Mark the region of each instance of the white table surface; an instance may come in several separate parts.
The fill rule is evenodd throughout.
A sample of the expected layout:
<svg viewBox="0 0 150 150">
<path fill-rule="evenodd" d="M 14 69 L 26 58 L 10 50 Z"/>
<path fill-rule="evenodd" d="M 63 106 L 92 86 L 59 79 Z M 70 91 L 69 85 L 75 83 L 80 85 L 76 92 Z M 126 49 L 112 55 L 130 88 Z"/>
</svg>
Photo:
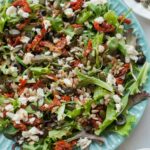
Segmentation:
<svg viewBox="0 0 150 150">
<path fill-rule="evenodd" d="M 137 150 L 143 148 L 149 148 L 149 150 L 150 150 L 150 100 L 148 104 L 148 105 L 142 118 L 140 122 L 136 128 L 127 139 L 119 148 L 118 150 Z M 137 17 L 145 32 L 149 45 L 150 47 L 150 20 L 145 20 L 145 19 L 138 16 Z"/>
</svg>

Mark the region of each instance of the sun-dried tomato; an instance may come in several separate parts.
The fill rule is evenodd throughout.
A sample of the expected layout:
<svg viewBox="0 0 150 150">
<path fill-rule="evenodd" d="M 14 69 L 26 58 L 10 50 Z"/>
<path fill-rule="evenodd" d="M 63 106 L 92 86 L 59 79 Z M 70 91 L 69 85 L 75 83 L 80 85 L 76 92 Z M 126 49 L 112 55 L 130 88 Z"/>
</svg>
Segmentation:
<svg viewBox="0 0 150 150">
<path fill-rule="evenodd" d="M 21 131 L 26 131 L 27 130 L 27 126 L 26 125 L 22 123 L 18 124 L 15 122 L 13 122 L 13 126 Z"/>
<path fill-rule="evenodd" d="M 67 42 L 66 37 L 62 37 L 56 44 L 56 46 L 55 44 L 56 48 L 61 50 L 64 49 L 67 44 Z"/>
<path fill-rule="evenodd" d="M 88 41 L 88 45 L 86 49 L 87 50 L 85 50 L 83 55 L 86 57 L 89 55 L 92 50 L 92 41 L 90 40 Z"/>
<path fill-rule="evenodd" d="M 61 106 L 61 103 L 58 99 L 54 98 L 54 100 L 47 106 L 44 105 L 40 107 L 40 110 L 43 111 L 51 111 L 54 107 L 59 106 Z"/>
<path fill-rule="evenodd" d="M 121 15 L 123 16 L 119 16 L 118 20 L 120 21 L 118 22 L 122 22 L 129 25 L 130 24 L 132 23 L 130 19 L 126 18 L 124 17 L 126 16 Z"/>
<path fill-rule="evenodd" d="M 18 89 L 18 94 L 19 96 L 22 95 L 23 91 L 24 93 L 25 87 L 24 87 L 20 89 Z"/>
<path fill-rule="evenodd" d="M 72 62 L 71 65 L 71 66 L 76 67 L 80 66 L 78 65 L 81 64 L 81 60 L 76 60 Z"/>
<path fill-rule="evenodd" d="M 64 101 L 69 102 L 71 99 L 71 97 L 66 95 L 64 96 L 63 96 L 60 98 Z"/>
<path fill-rule="evenodd" d="M 76 0 L 75 2 L 71 2 L 70 4 L 73 10 L 77 10 L 81 8 L 83 4 L 84 0 Z"/>
<path fill-rule="evenodd" d="M 125 64 L 124 64 L 122 69 L 120 71 L 118 75 L 117 74 L 118 77 L 121 76 L 125 75 L 129 70 L 130 69 L 130 65 L 131 64 L 127 63 Z"/>
<path fill-rule="evenodd" d="M 84 26 L 80 24 L 79 24 L 72 24 L 71 26 L 74 28 L 80 28 Z"/>
<path fill-rule="evenodd" d="M 14 94 L 15 93 L 4 93 L 4 96 L 8 98 L 13 98 Z"/>
<path fill-rule="evenodd" d="M 118 77 L 117 79 L 116 77 L 116 83 L 117 85 L 121 84 L 122 85 L 124 81 L 123 79 Z"/>
<path fill-rule="evenodd" d="M 17 26 L 18 29 L 21 30 L 31 21 L 28 19 L 25 20 L 25 21 Z"/>
<path fill-rule="evenodd" d="M 33 89 L 38 89 L 39 87 L 43 87 L 44 85 L 45 84 L 41 81 L 43 80 L 39 80 L 33 85 Z"/>
<path fill-rule="evenodd" d="M 77 143 L 77 140 L 73 140 L 75 141 L 71 141 L 70 144 L 73 148 Z"/>
<path fill-rule="evenodd" d="M 61 140 L 63 141 L 59 141 L 55 143 L 55 145 L 54 150 L 72 150 L 72 148 L 71 144 L 68 143 L 68 142 Z"/>
<path fill-rule="evenodd" d="M 18 6 L 22 7 L 22 9 L 26 12 L 30 13 L 31 11 L 31 9 L 29 3 L 28 4 L 27 0 L 18 0 L 14 1 L 12 5 L 16 7 Z"/>
<path fill-rule="evenodd" d="M 57 75 L 52 74 L 48 74 L 47 76 L 46 74 L 46 77 L 52 80 L 57 81 L 59 79 L 55 76 Z"/>
<path fill-rule="evenodd" d="M 97 22 L 95 20 L 94 24 L 93 24 L 95 29 L 100 32 L 109 33 L 114 32 L 115 28 L 113 25 L 106 23 L 108 22 L 103 22 L 101 25 Z"/>
<path fill-rule="evenodd" d="M 27 81 L 26 79 L 20 79 L 19 81 L 20 83 L 18 88 L 21 89 L 26 85 Z"/>
<path fill-rule="evenodd" d="M 30 51 L 32 48 L 34 50 L 39 43 L 45 35 L 46 34 L 46 30 L 44 27 L 41 31 L 41 34 L 36 35 L 31 44 L 28 44 L 27 49 L 27 51 Z"/>
<path fill-rule="evenodd" d="M 17 36 L 12 44 L 13 48 L 14 47 L 19 44 L 20 44 L 20 41 L 21 37 L 19 35 L 18 38 Z"/>
</svg>

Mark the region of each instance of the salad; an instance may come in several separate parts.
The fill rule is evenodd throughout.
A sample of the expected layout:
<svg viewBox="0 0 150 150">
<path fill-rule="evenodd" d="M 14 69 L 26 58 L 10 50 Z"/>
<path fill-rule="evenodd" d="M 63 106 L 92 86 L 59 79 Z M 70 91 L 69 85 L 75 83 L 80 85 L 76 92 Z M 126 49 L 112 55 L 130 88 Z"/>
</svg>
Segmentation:
<svg viewBox="0 0 150 150">
<path fill-rule="evenodd" d="M 146 62 L 146 58 L 142 52 L 140 47 L 137 43 L 137 39 L 132 32 L 131 26 L 132 22 L 127 16 L 129 12 L 118 16 L 115 11 L 110 9 L 109 3 L 105 0 L 12 0 L 14 1 L 3 0 L 0 6 L 0 132 L 4 134 L 7 138 L 13 139 L 15 143 L 12 148 L 19 146 L 24 150 L 71 150 L 77 148 L 85 149 L 94 141 L 103 144 L 104 140 L 103 135 L 105 133 L 115 132 L 123 136 L 128 135 L 136 118 L 127 111 L 141 101 L 150 96 L 149 94 L 142 90 L 142 86 L 147 80 L 150 64 Z"/>
</svg>

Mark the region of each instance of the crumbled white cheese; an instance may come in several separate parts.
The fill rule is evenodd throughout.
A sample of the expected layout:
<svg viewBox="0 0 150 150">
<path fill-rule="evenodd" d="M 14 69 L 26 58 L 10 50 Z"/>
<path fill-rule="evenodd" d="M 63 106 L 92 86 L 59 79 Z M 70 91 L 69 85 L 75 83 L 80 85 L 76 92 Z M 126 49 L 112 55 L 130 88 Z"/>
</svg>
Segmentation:
<svg viewBox="0 0 150 150">
<path fill-rule="evenodd" d="M 115 103 L 120 103 L 121 102 L 121 98 L 117 95 L 113 95 L 113 100 L 114 98 Z"/>
<path fill-rule="evenodd" d="M 138 53 L 139 55 L 138 51 L 136 51 L 135 47 L 132 45 L 126 45 L 127 54 L 126 61 L 129 61 L 130 59 L 135 61 L 136 63 L 138 59 Z"/>
<path fill-rule="evenodd" d="M 38 111 L 34 113 L 36 114 L 35 115 L 39 118 L 40 118 L 44 115 L 39 111 Z"/>
<path fill-rule="evenodd" d="M 48 56 L 52 53 L 50 51 L 46 51 L 44 54 L 44 55 Z"/>
<path fill-rule="evenodd" d="M 58 64 L 60 65 L 64 65 L 64 61 L 62 59 L 58 59 Z"/>
<path fill-rule="evenodd" d="M 29 100 L 25 97 L 19 97 L 18 100 L 22 105 L 26 105 L 28 101 Z"/>
<path fill-rule="evenodd" d="M 68 35 L 66 37 L 67 44 L 68 46 L 71 42 L 72 37 Z"/>
<path fill-rule="evenodd" d="M 64 79 L 63 80 L 64 84 L 68 87 L 72 87 L 73 82 L 72 81 L 71 79 L 66 78 Z"/>
<path fill-rule="evenodd" d="M 14 113 L 10 112 L 8 112 L 7 111 L 6 116 L 12 119 L 14 117 Z"/>
<path fill-rule="evenodd" d="M 32 31 L 34 31 L 39 35 L 41 35 L 41 29 L 39 28 L 32 28 Z"/>
<path fill-rule="evenodd" d="M 5 110 L 8 111 L 13 111 L 14 109 L 13 105 L 11 104 L 9 104 L 5 106 Z"/>
<path fill-rule="evenodd" d="M 43 20 L 43 23 L 46 30 L 51 26 L 50 21 L 48 20 Z"/>
<path fill-rule="evenodd" d="M 71 0 L 71 2 L 77 2 L 77 0 Z"/>
<path fill-rule="evenodd" d="M 4 117 L 4 113 L 0 112 L 0 118 L 3 118 Z"/>
<path fill-rule="evenodd" d="M 56 43 L 61 39 L 58 38 L 53 38 L 53 42 Z"/>
<path fill-rule="evenodd" d="M 44 90 L 42 88 L 38 88 L 37 91 L 37 96 L 40 98 L 44 97 Z"/>
<path fill-rule="evenodd" d="M 30 38 L 26 36 L 22 36 L 20 40 L 21 42 L 27 44 L 30 40 Z"/>
<path fill-rule="evenodd" d="M 19 35 L 20 33 L 20 31 L 15 29 L 11 29 L 10 31 L 9 29 L 9 33 L 12 35 Z M 14 48 L 13 47 L 13 49 L 14 49 Z"/>
<path fill-rule="evenodd" d="M 33 117 L 29 119 L 29 123 L 33 124 L 36 118 L 34 117 Z"/>
<path fill-rule="evenodd" d="M 18 13 L 21 17 L 26 18 L 28 18 L 29 17 L 29 13 L 25 12 L 21 7 L 18 11 Z"/>
<path fill-rule="evenodd" d="M 42 135 L 44 133 L 38 129 L 39 128 L 33 127 L 28 131 L 33 135 L 38 134 Z"/>
<path fill-rule="evenodd" d="M 38 97 L 36 96 L 30 96 L 29 98 L 28 96 L 28 101 L 31 102 L 37 102 L 38 101 Z"/>
<path fill-rule="evenodd" d="M 122 35 L 119 33 L 117 33 L 116 36 L 116 38 L 120 40 L 121 38 L 122 40 Z"/>
<path fill-rule="evenodd" d="M 53 52 L 52 54 L 54 58 L 56 58 L 60 56 L 62 54 L 60 53 Z"/>
<path fill-rule="evenodd" d="M 20 108 L 16 113 L 15 115 L 14 113 L 14 117 L 13 115 L 12 120 L 16 122 L 18 125 L 22 119 L 22 121 L 27 121 L 28 119 L 28 114 L 26 110 L 22 108 Z"/>
<path fill-rule="evenodd" d="M 8 74 L 10 74 L 15 77 L 17 76 L 18 72 L 18 71 L 17 67 L 11 66 L 10 66 L 8 70 Z"/>
<path fill-rule="evenodd" d="M 104 18 L 103 17 L 99 17 L 94 20 L 94 21 L 100 24 L 102 24 L 104 22 Z"/>
<path fill-rule="evenodd" d="M 74 16 L 74 13 L 72 8 L 68 8 L 64 10 L 64 14 L 69 18 Z"/>
<path fill-rule="evenodd" d="M 85 2 L 83 6 L 84 7 L 86 7 L 91 4 L 98 5 L 102 5 L 107 3 L 107 0 L 92 0 Z"/>
<path fill-rule="evenodd" d="M 105 48 L 103 45 L 99 45 L 99 52 L 102 53 L 104 52 Z"/>
<path fill-rule="evenodd" d="M 39 137 L 36 135 L 32 136 L 30 136 L 30 139 L 36 142 L 40 141 L 39 140 Z"/>
<path fill-rule="evenodd" d="M 38 101 L 38 105 L 39 107 L 43 105 L 44 103 L 44 98 L 42 98 Z"/>
<path fill-rule="evenodd" d="M 35 56 L 29 52 L 25 54 L 23 59 L 23 63 L 26 64 L 31 64 L 32 62 L 32 58 Z"/>
<path fill-rule="evenodd" d="M 116 108 L 116 112 L 120 112 L 121 111 L 121 107 L 122 107 L 120 103 L 119 104 L 115 104 Z"/>
<path fill-rule="evenodd" d="M 35 4 L 39 4 L 39 0 L 32 0 L 32 3 Z"/>
<path fill-rule="evenodd" d="M 114 76 L 110 73 L 109 73 L 106 80 L 108 84 L 113 85 L 115 85 L 116 80 Z"/>
<path fill-rule="evenodd" d="M 7 15 L 11 17 L 18 15 L 17 14 L 17 8 L 13 6 L 9 6 L 11 7 L 8 7 L 6 11 L 6 15 Z"/>
<path fill-rule="evenodd" d="M 118 86 L 118 90 L 121 94 L 124 90 L 124 87 L 120 84 Z"/>
<path fill-rule="evenodd" d="M 78 146 L 80 146 L 81 150 L 83 150 L 87 148 L 92 142 L 93 141 L 89 140 L 86 136 L 85 138 L 80 138 L 77 143 Z"/>
<path fill-rule="evenodd" d="M 73 59 L 73 57 L 68 57 L 67 56 L 66 61 L 72 61 Z"/>
</svg>

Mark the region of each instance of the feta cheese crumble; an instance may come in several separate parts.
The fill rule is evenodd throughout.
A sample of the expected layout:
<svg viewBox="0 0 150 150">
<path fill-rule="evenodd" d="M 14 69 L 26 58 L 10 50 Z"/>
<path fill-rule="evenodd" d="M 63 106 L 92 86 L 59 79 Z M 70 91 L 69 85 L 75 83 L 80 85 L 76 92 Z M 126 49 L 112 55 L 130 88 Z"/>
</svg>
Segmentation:
<svg viewBox="0 0 150 150">
<path fill-rule="evenodd" d="M 132 60 L 134 61 L 137 62 L 138 58 L 138 53 L 139 55 L 138 51 L 136 51 L 135 47 L 132 45 L 126 45 L 127 54 L 126 59 L 126 63 L 129 63 L 131 59 Z"/>
<path fill-rule="evenodd" d="M 5 110 L 8 111 L 13 111 L 14 109 L 13 105 L 11 104 L 9 104 L 5 106 Z"/>
<path fill-rule="evenodd" d="M 102 24 L 104 22 L 104 18 L 103 17 L 99 17 L 94 20 L 94 21 L 100 24 Z"/>
<path fill-rule="evenodd" d="M 30 40 L 30 38 L 26 36 L 22 36 L 20 40 L 21 42 L 27 44 Z"/>
<path fill-rule="evenodd" d="M 35 56 L 29 52 L 27 53 L 26 53 L 23 59 L 23 63 L 26 64 L 31 64 L 32 62 L 32 58 Z"/>
<path fill-rule="evenodd" d="M 68 8 L 64 10 L 64 14 L 69 18 L 74 16 L 74 13 L 72 8 Z"/>
<path fill-rule="evenodd" d="M 43 23 L 46 30 L 51 26 L 50 21 L 48 20 L 44 20 Z"/>
<path fill-rule="evenodd" d="M 80 146 L 81 150 L 84 150 L 93 142 L 86 137 L 84 138 L 80 138 L 77 143 L 78 146 Z"/>
<path fill-rule="evenodd" d="M 24 10 L 20 8 L 18 11 L 18 13 L 21 17 L 26 18 L 30 17 L 29 16 L 29 13 L 25 12 Z"/>
<path fill-rule="evenodd" d="M 63 80 L 64 84 L 68 87 L 72 87 L 72 83 L 73 84 L 71 79 L 66 78 L 64 79 Z"/>
<path fill-rule="evenodd" d="M 11 6 L 7 8 L 6 13 L 7 16 L 13 17 L 17 15 L 17 8 L 13 6 Z"/>
</svg>

